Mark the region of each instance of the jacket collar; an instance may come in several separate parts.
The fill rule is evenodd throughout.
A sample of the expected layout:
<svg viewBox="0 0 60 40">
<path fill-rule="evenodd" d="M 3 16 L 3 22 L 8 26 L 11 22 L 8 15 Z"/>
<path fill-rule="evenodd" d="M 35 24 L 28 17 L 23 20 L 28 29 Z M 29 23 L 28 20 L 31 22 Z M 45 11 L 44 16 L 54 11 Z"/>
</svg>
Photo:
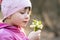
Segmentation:
<svg viewBox="0 0 60 40">
<path fill-rule="evenodd" d="M 15 32 L 20 32 L 20 30 L 22 29 L 17 26 L 12 26 L 5 23 L 0 23 L 0 29 L 3 28 L 5 28 L 11 30 Z"/>
</svg>

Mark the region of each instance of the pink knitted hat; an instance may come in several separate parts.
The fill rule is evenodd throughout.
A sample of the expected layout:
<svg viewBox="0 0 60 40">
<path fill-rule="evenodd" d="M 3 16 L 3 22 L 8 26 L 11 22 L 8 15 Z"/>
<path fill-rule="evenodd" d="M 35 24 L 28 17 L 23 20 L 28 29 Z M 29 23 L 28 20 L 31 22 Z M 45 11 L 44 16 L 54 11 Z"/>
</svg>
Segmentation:
<svg viewBox="0 0 60 40">
<path fill-rule="evenodd" d="M 3 19 L 4 19 L 11 15 L 17 11 L 25 7 L 32 7 L 31 4 L 30 0 L 3 0 L 1 4 L 1 10 L 3 15 Z"/>
</svg>

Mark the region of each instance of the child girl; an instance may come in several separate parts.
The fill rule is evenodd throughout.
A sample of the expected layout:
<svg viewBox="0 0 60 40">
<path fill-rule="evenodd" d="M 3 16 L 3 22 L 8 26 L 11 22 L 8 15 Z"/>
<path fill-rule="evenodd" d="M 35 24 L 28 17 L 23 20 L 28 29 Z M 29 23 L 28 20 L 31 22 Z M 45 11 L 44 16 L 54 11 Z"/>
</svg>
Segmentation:
<svg viewBox="0 0 60 40">
<path fill-rule="evenodd" d="M 30 33 L 28 37 L 27 37 L 23 31 L 25 30 L 21 30 L 25 27 L 26 27 L 27 24 L 30 19 L 31 10 L 32 8 L 30 0 L 3 0 L 0 2 L 1 4 L 1 11 L 3 15 L 3 23 L 0 23 L 0 40 L 39 40 L 39 36 L 37 35 L 41 32 L 40 31 L 34 32 L 34 31 Z"/>
</svg>

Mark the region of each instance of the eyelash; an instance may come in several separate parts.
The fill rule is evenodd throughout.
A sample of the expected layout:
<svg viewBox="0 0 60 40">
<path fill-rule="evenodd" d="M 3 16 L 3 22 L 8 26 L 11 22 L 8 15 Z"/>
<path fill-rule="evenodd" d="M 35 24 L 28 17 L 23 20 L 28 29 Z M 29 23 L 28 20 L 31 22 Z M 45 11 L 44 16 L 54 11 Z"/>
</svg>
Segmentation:
<svg viewBox="0 0 60 40">
<path fill-rule="evenodd" d="M 19 12 L 22 14 L 24 14 L 24 12 Z M 31 15 L 30 11 L 28 14 Z"/>
<path fill-rule="evenodd" d="M 21 12 L 19 13 L 23 14 L 25 13 Z"/>
</svg>

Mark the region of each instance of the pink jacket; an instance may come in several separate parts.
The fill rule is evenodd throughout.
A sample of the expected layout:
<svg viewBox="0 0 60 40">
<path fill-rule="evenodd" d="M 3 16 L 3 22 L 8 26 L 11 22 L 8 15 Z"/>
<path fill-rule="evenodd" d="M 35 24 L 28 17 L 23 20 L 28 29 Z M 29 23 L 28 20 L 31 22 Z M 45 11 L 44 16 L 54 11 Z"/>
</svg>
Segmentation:
<svg viewBox="0 0 60 40">
<path fill-rule="evenodd" d="M 0 23 L 0 40 L 28 40 L 28 39 L 25 35 L 21 30 L 20 28 L 20 30 L 16 27 L 14 26 L 10 26 L 4 23 Z"/>
</svg>

